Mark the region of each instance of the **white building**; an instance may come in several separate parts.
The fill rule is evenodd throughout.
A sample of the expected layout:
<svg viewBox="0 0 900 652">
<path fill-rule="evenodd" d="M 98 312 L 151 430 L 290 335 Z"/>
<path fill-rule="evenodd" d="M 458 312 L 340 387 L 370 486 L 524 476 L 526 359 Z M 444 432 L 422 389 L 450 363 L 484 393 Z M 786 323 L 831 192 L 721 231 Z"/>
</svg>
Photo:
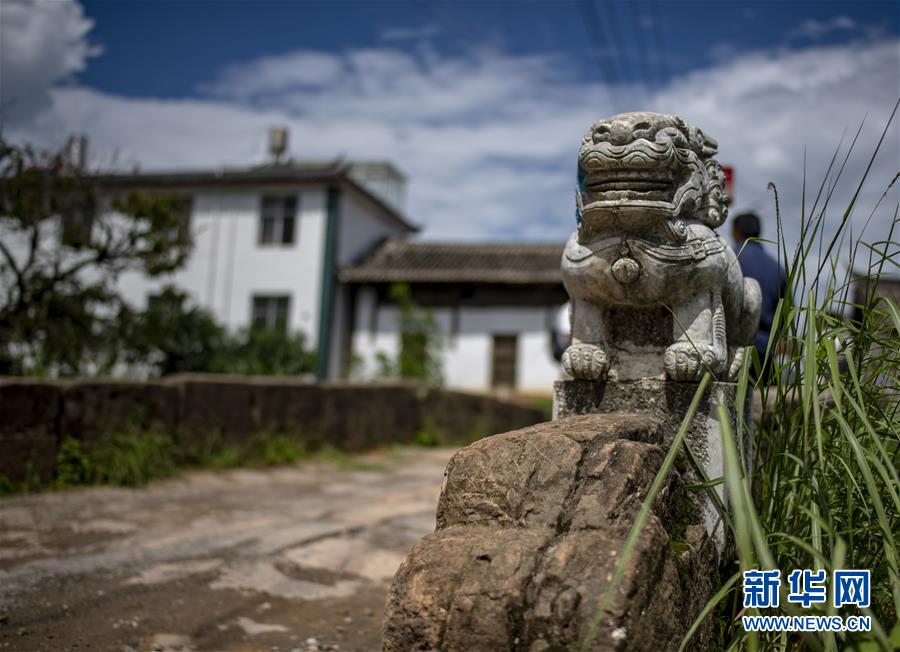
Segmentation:
<svg viewBox="0 0 900 652">
<path fill-rule="evenodd" d="M 402 215 L 405 179 L 389 162 L 304 164 L 292 161 L 244 169 L 106 175 L 100 181 L 104 196 L 132 190 L 183 197 L 186 223 L 194 242 L 194 251 L 183 269 L 155 280 L 133 272 L 120 278 L 121 294 L 133 305 L 141 307 L 169 283 L 187 292 L 218 321 L 233 330 L 256 324 L 303 332 L 319 354 L 319 378 L 373 377 L 378 352 L 395 357 L 401 344 L 396 309 L 387 298 L 390 285 L 398 281 L 409 284 L 414 303 L 433 312 L 443 336 L 443 376 L 447 386 L 478 390 L 495 386 L 548 392 L 559 372 L 551 353 L 550 332 L 557 310 L 567 300 L 558 275 L 562 245 L 471 245 L 416 243 L 405 240 L 419 230 Z"/>
<path fill-rule="evenodd" d="M 390 239 L 358 264 L 342 269 L 338 276 L 351 300 L 352 351 L 367 369 L 377 366 L 376 356 L 381 352 L 396 357 L 401 345 L 397 308 L 389 301 L 389 289 L 392 283 L 407 283 L 415 305 L 431 310 L 443 337 L 443 374 L 448 386 L 475 389 L 499 387 L 531 391 L 548 391 L 559 375 L 559 366 L 552 354 L 551 334 L 561 305 L 568 299 L 560 280 L 559 268 L 563 244 L 457 244 L 418 242 Z"/>
</svg>

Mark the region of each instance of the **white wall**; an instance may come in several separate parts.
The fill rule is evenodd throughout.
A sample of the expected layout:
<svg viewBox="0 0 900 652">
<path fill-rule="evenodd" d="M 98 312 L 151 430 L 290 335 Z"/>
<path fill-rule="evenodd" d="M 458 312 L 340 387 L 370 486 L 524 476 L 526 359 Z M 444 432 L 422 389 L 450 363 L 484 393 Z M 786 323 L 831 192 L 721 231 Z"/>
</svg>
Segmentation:
<svg viewBox="0 0 900 652">
<path fill-rule="evenodd" d="M 460 307 L 458 334 L 451 333 L 452 311 L 449 307 L 432 310 L 444 340 L 443 369 L 445 383 L 448 387 L 473 390 L 489 390 L 491 378 L 492 336 L 496 334 L 514 334 L 518 335 L 516 390 L 549 392 L 560 374 L 559 365 L 551 356 L 548 322 L 559 308 L 527 307 Z M 362 376 L 371 376 L 377 368 L 376 355 L 380 350 L 395 360 L 399 348 L 399 336 L 397 326 L 398 312 L 393 306 L 380 306 L 375 316 L 376 330 L 371 329 L 373 311 L 375 307 L 375 294 L 373 288 L 363 288 L 357 298 L 355 326 L 353 336 L 353 351 L 363 361 Z"/>
<path fill-rule="evenodd" d="M 325 188 L 314 188 L 297 192 L 298 206 L 294 244 L 258 244 L 259 215 L 262 192 L 199 193 L 194 196 L 191 219 L 191 231 L 194 238 L 194 250 L 185 266 L 177 272 L 151 280 L 136 272 L 122 275 L 119 285 L 125 299 L 137 306 L 146 306 L 147 296 L 167 284 L 173 284 L 192 295 L 198 304 L 210 310 L 218 321 L 233 330 L 249 326 L 253 294 L 290 294 L 289 330 L 305 332 L 311 345 L 317 341 L 321 287 L 323 244 L 325 229 Z M 272 194 L 285 194 L 283 190 Z"/>
<path fill-rule="evenodd" d="M 371 251 L 380 242 L 386 238 L 403 236 L 406 232 L 401 226 L 381 215 L 379 209 L 366 199 L 353 191 L 342 191 L 339 203 L 340 221 L 336 256 L 338 268 L 354 264 Z M 331 334 L 331 342 L 329 353 L 328 377 L 332 379 L 340 378 L 344 368 L 345 360 L 349 361 L 350 351 L 344 351 L 345 335 L 350 326 L 347 322 L 350 317 L 348 306 L 350 289 L 338 283 L 335 288 Z"/>
<path fill-rule="evenodd" d="M 341 267 L 358 262 L 360 258 L 371 251 L 376 244 L 388 237 L 402 237 L 406 231 L 394 221 L 382 216 L 377 208 L 371 202 L 352 190 L 344 190 L 341 195 L 339 210 L 341 217 L 337 255 L 337 264 Z"/>
</svg>

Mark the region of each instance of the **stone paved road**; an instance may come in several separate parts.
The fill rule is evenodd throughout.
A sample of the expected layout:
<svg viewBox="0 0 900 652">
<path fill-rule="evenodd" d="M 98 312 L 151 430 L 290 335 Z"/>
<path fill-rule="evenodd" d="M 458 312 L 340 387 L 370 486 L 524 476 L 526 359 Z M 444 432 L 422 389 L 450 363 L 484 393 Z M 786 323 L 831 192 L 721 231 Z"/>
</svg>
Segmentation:
<svg viewBox="0 0 900 652">
<path fill-rule="evenodd" d="M 359 459 L 376 467 L 363 470 L 343 470 L 329 464 L 305 462 L 293 467 L 260 471 L 194 472 L 137 490 L 97 488 L 0 499 L 0 650 L 215 651 L 219 652 L 343 650 L 379 650 L 382 609 L 389 581 L 411 543 L 433 528 L 435 506 L 444 466 L 452 453 L 450 449 L 411 449 L 371 454 Z"/>
</svg>

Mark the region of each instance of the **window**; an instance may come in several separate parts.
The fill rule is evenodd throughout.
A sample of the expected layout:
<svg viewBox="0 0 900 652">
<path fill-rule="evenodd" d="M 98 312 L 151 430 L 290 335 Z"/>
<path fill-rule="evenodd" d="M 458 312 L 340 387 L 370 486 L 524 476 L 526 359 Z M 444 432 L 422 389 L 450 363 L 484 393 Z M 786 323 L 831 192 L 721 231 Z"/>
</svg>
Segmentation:
<svg viewBox="0 0 900 652">
<path fill-rule="evenodd" d="M 165 300 L 162 294 L 155 293 L 147 294 L 147 312 L 155 312 L 161 309 L 165 304 Z"/>
<path fill-rule="evenodd" d="M 259 239 L 259 244 L 293 244 L 295 237 L 295 227 L 297 203 L 297 196 L 265 196 L 262 200 Z"/>
<path fill-rule="evenodd" d="M 168 238 L 173 242 L 184 242 L 190 240 L 190 223 L 193 205 L 193 198 L 189 196 L 177 198 L 176 210 L 178 215 L 178 225 L 172 228 L 168 234 Z"/>
<path fill-rule="evenodd" d="M 492 357 L 492 370 L 491 383 L 493 387 L 505 387 L 510 388 L 515 387 L 517 366 L 517 335 L 503 335 L 495 334 L 493 338 Z"/>
<path fill-rule="evenodd" d="M 277 330 L 283 332 L 287 331 L 288 322 L 289 296 L 270 296 L 254 295 L 252 303 L 251 325 L 255 329 Z"/>
<path fill-rule="evenodd" d="M 152 293 L 147 295 L 147 313 L 155 315 L 157 319 L 160 318 L 167 319 L 174 318 L 182 312 L 184 301 L 184 297 L 174 290 L 168 289 L 158 293 Z"/>
<path fill-rule="evenodd" d="M 77 248 L 90 246 L 92 242 L 92 235 L 98 203 L 102 206 L 102 202 L 98 202 L 93 193 L 85 192 L 80 185 L 68 191 L 62 191 L 59 196 L 60 231 L 59 232 L 61 245 Z"/>
<path fill-rule="evenodd" d="M 86 246 L 90 244 L 94 218 L 93 213 L 88 211 L 76 211 L 62 216 L 61 223 L 62 227 L 61 236 L 62 244 L 72 247 L 78 248 Z"/>
</svg>

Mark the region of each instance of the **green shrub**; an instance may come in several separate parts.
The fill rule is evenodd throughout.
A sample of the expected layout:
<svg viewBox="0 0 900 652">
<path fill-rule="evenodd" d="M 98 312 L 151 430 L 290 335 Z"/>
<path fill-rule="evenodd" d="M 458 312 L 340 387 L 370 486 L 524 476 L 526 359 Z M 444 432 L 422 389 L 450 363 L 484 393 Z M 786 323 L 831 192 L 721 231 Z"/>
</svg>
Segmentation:
<svg viewBox="0 0 900 652">
<path fill-rule="evenodd" d="M 277 434 L 275 435 L 265 435 L 260 437 L 250 445 L 246 460 L 248 465 L 264 467 L 289 464 L 295 463 L 306 456 L 307 452 L 302 442 L 298 437 Z"/>
<path fill-rule="evenodd" d="M 95 483 L 122 486 L 140 486 L 154 479 L 171 476 L 176 470 L 175 448 L 170 436 L 152 432 L 137 432 L 115 435 L 105 440 L 91 451 L 92 481 Z"/>
<path fill-rule="evenodd" d="M 175 448 L 170 436 L 158 433 L 130 430 L 101 436 L 95 441 L 88 443 L 72 438 L 64 438 L 57 455 L 57 471 L 53 485 L 58 488 L 96 484 L 106 484 L 118 486 L 140 486 L 154 479 L 172 475 L 176 468 Z"/>
<path fill-rule="evenodd" d="M 208 368 L 201 371 L 247 375 L 283 375 L 296 376 L 315 373 L 317 354 L 308 348 L 305 334 L 301 332 L 291 334 L 276 329 L 250 328 L 227 338 Z"/>
<path fill-rule="evenodd" d="M 301 434 L 262 431 L 240 440 L 226 441 L 218 430 L 206 436 L 176 443 L 170 436 L 156 432 L 128 428 L 124 431 L 100 436 L 87 442 L 70 437 L 63 440 L 57 453 L 55 479 L 44 483 L 29 469 L 23 482 L 14 482 L 0 473 L 0 496 L 50 488 L 59 489 L 88 485 L 141 486 L 155 479 L 172 476 L 180 469 L 193 468 L 222 470 L 241 467 L 260 468 L 292 464 L 304 459 L 316 459 L 347 470 L 381 470 L 380 465 L 358 460 L 346 452 L 329 446 L 310 451 Z"/>
<path fill-rule="evenodd" d="M 434 423 L 426 419 L 426 421 L 414 434 L 411 443 L 418 446 L 427 447 L 436 447 L 446 444 L 446 437 L 444 432 Z"/>
<path fill-rule="evenodd" d="M 17 483 L 13 482 L 9 477 L 4 474 L 0 474 L 0 497 L 10 495 L 19 491 Z"/>
<path fill-rule="evenodd" d="M 243 455 L 239 446 L 235 444 L 224 444 L 212 450 L 198 463 L 189 465 L 200 468 L 213 469 L 227 469 L 240 467 L 243 461 Z"/>
<path fill-rule="evenodd" d="M 442 354 L 444 345 L 439 326 L 432 312 L 418 307 L 413 300 L 409 286 L 404 283 L 395 283 L 390 287 L 389 296 L 397 308 L 400 333 L 399 350 L 395 360 L 382 351 L 376 352 L 376 376 L 383 378 L 398 378 L 424 381 L 432 385 L 439 386 L 443 384 Z"/>
<path fill-rule="evenodd" d="M 86 485 L 91 483 L 91 467 L 90 458 L 85 451 L 81 441 L 73 438 L 69 437 L 63 440 L 57 453 L 55 486 L 60 488 L 74 486 Z"/>
<path fill-rule="evenodd" d="M 200 440 L 200 445 L 182 454 L 181 466 L 214 469 L 224 469 L 244 466 L 262 467 L 293 463 L 307 456 L 307 452 L 301 435 L 295 434 L 274 433 L 270 431 L 261 431 L 241 440 L 229 441 L 224 440 L 219 432 L 213 432 Z"/>
</svg>

